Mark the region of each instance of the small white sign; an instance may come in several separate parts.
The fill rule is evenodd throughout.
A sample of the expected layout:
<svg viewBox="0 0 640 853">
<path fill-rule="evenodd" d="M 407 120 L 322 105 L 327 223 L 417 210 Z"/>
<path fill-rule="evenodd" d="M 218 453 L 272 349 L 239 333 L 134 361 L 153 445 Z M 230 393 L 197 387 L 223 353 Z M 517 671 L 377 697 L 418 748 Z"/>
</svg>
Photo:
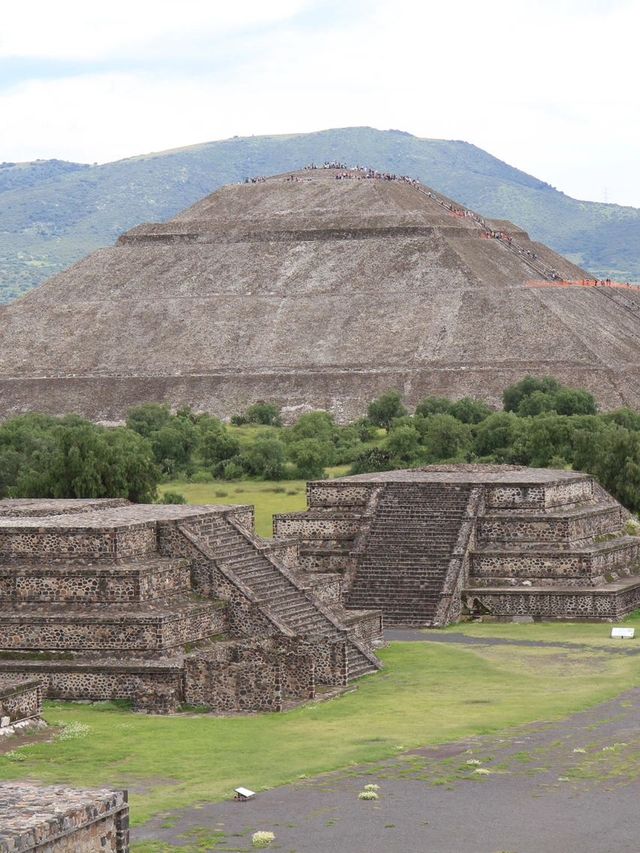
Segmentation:
<svg viewBox="0 0 640 853">
<path fill-rule="evenodd" d="M 626 639 L 633 639 L 635 635 L 635 628 L 614 627 L 611 631 L 611 638 Z"/>
<path fill-rule="evenodd" d="M 236 797 L 239 799 L 250 799 L 254 797 L 256 793 L 248 789 L 243 787 L 239 787 L 235 789 Z"/>
<path fill-rule="evenodd" d="M 9 716 L 2 716 L 0 720 L 0 726 L 3 727 L 9 726 L 11 721 Z"/>
</svg>

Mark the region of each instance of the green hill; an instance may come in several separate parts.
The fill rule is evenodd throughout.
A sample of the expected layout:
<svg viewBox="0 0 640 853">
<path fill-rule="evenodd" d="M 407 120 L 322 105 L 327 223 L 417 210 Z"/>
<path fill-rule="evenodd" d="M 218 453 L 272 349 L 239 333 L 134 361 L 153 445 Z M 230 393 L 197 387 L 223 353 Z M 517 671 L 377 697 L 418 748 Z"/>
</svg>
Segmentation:
<svg viewBox="0 0 640 853">
<path fill-rule="evenodd" d="M 346 128 L 306 134 L 233 138 L 91 166 L 54 160 L 17 164 L 0 164 L 0 302 L 10 301 L 97 248 L 113 243 L 119 234 L 140 222 L 164 220 L 225 184 L 243 180 L 247 176 L 272 174 L 303 166 L 313 161 L 337 160 L 415 176 L 428 185 L 489 217 L 509 219 L 528 230 L 532 238 L 547 244 L 584 268 L 622 280 L 640 280 L 640 209 L 574 200 L 538 179 L 512 167 L 471 144 L 460 141 L 423 139 L 398 130 L 382 131 L 369 128 Z"/>
</svg>

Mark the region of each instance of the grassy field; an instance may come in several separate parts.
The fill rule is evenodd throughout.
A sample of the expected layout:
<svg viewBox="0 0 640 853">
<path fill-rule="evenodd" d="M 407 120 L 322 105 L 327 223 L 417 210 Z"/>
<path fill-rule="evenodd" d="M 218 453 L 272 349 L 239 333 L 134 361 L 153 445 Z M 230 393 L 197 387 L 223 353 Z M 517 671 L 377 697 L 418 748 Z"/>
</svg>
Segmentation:
<svg viewBox="0 0 640 853">
<path fill-rule="evenodd" d="M 574 650 L 504 646 L 462 647 L 428 643 L 395 643 L 381 652 L 386 669 L 361 681 L 357 689 L 331 701 L 313 704 L 282 714 L 227 717 L 192 715 L 157 717 L 136 714 L 110 704 L 47 703 L 46 718 L 51 724 L 69 726 L 69 738 L 31 745 L 0 757 L 0 780 L 26 779 L 82 786 L 126 786 L 130 789 L 133 823 L 140 824 L 153 815 L 183 806 L 226 798 L 239 783 L 261 790 L 326 771 L 387 757 L 407 749 L 501 730 L 526 722 L 558 718 L 614 696 L 640 682 L 640 660 L 632 656 L 606 653 L 602 650 Z M 496 632 L 493 626 L 485 626 L 486 637 Z"/>
<path fill-rule="evenodd" d="M 245 480 L 232 482 L 217 480 L 204 483 L 190 483 L 183 481 L 174 481 L 160 485 L 159 490 L 160 495 L 168 491 L 179 492 L 192 504 L 253 504 L 256 508 L 256 530 L 259 535 L 268 537 L 272 535 L 272 514 L 304 510 L 306 506 L 306 480 L 269 481 Z M 347 465 L 327 469 L 327 475 L 331 477 L 343 476 L 348 469 Z M 237 433 L 244 428 L 236 428 Z M 247 432 L 252 428 L 245 428 Z"/>
<path fill-rule="evenodd" d="M 615 648 L 628 647 L 630 643 L 640 643 L 640 611 L 637 611 L 618 624 L 635 628 L 638 638 L 632 641 L 615 640 L 610 638 L 611 624 L 599 622 L 590 623 L 578 622 L 537 622 L 528 624 L 508 623 L 490 623 L 474 622 L 452 625 L 445 629 L 427 632 L 437 635 L 454 633 L 477 638 L 489 637 L 507 640 L 519 640 L 552 643 L 568 643 L 592 646 L 596 648 Z"/>
</svg>

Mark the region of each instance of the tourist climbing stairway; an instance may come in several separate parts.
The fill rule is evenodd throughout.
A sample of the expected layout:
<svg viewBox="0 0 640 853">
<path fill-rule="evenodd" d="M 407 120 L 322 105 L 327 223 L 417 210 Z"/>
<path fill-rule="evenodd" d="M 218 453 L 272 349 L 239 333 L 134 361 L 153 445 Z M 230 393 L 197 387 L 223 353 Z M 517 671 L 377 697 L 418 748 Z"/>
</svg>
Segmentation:
<svg viewBox="0 0 640 853">
<path fill-rule="evenodd" d="M 385 624 L 404 624 L 427 625 L 432 622 L 442 595 L 445 578 L 470 497 L 470 489 L 467 485 L 451 486 L 434 483 L 416 485 L 388 483 L 382 494 L 362 552 L 358 557 L 355 577 L 347 598 L 348 606 L 355 608 L 378 608 L 383 611 Z"/>
<path fill-rule="evenodd" d="M 374 655 L 368 651 L 329 613 L 328 609 L 293 579 L 290 573 L 279 566 L 276 558 L 272 555 L 268 556 L 252 536 L 233 524 L 221 519 L 203 543 L 207 550 L 221 566 L 233 572 L 282 623 L 296 634 L 306 638 L 311 642 L 328 639 L 343 640 L 347 642 L 348 681 L 370 672 L 374 672 L 379 666 Z"/>
</svg>

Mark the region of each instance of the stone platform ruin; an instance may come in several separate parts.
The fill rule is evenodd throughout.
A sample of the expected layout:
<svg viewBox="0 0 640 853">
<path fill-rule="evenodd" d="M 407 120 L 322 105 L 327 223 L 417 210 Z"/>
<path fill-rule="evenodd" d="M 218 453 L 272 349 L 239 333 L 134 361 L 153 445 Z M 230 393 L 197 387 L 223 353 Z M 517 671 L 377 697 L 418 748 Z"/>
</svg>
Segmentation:
<svg viewBox="0 0 640 853">
<path fill-rule="evenodd" d="M 67 699 L 128 699 L 140 710 L 171 712 L 183 704 L 205 706 L 217 711 L 281 710 L 289 700 L 312 698 L 319 687 L 340 687 L 380 667 L 371 647 L 381 640 L 381 613 L 344 608 L 333 578 L 308 579 L 299 575 L 297 542 L 270 543 L 253 534 L 253 507 L 133 505 L 121 500 L 2 500 L 0 512 L 0 688 L 19 679 L 40 679 L 47 697 Z"/>
<path fill-rule="evenodd" d="M 630 514 L 588 475 L 568 471 L 484 465 L 451 465 L 353 476 L 307 484 L 308 511 L 275 516 L 275 537 L 295 537 L 299 539 L 300 561 L 311 579 L 328 576 L 343 584 L 346 606 L 356 608 L 376 608 L 383 611 L 385 623 L 438 627 L 457 621 L 462 614 L 510 619 L 516 617 L 616 620 L 640 606 L 640 538 L 628 534 Z"/>
<path fill-rule="evenodd" d="M 129 853 L 129 812 L 127 791 L 69 789 L 61 786 L 42 787 L 23 783 L 5 783 L 0 785 L 0 853 L 98 853 Z"/>
</svg>

